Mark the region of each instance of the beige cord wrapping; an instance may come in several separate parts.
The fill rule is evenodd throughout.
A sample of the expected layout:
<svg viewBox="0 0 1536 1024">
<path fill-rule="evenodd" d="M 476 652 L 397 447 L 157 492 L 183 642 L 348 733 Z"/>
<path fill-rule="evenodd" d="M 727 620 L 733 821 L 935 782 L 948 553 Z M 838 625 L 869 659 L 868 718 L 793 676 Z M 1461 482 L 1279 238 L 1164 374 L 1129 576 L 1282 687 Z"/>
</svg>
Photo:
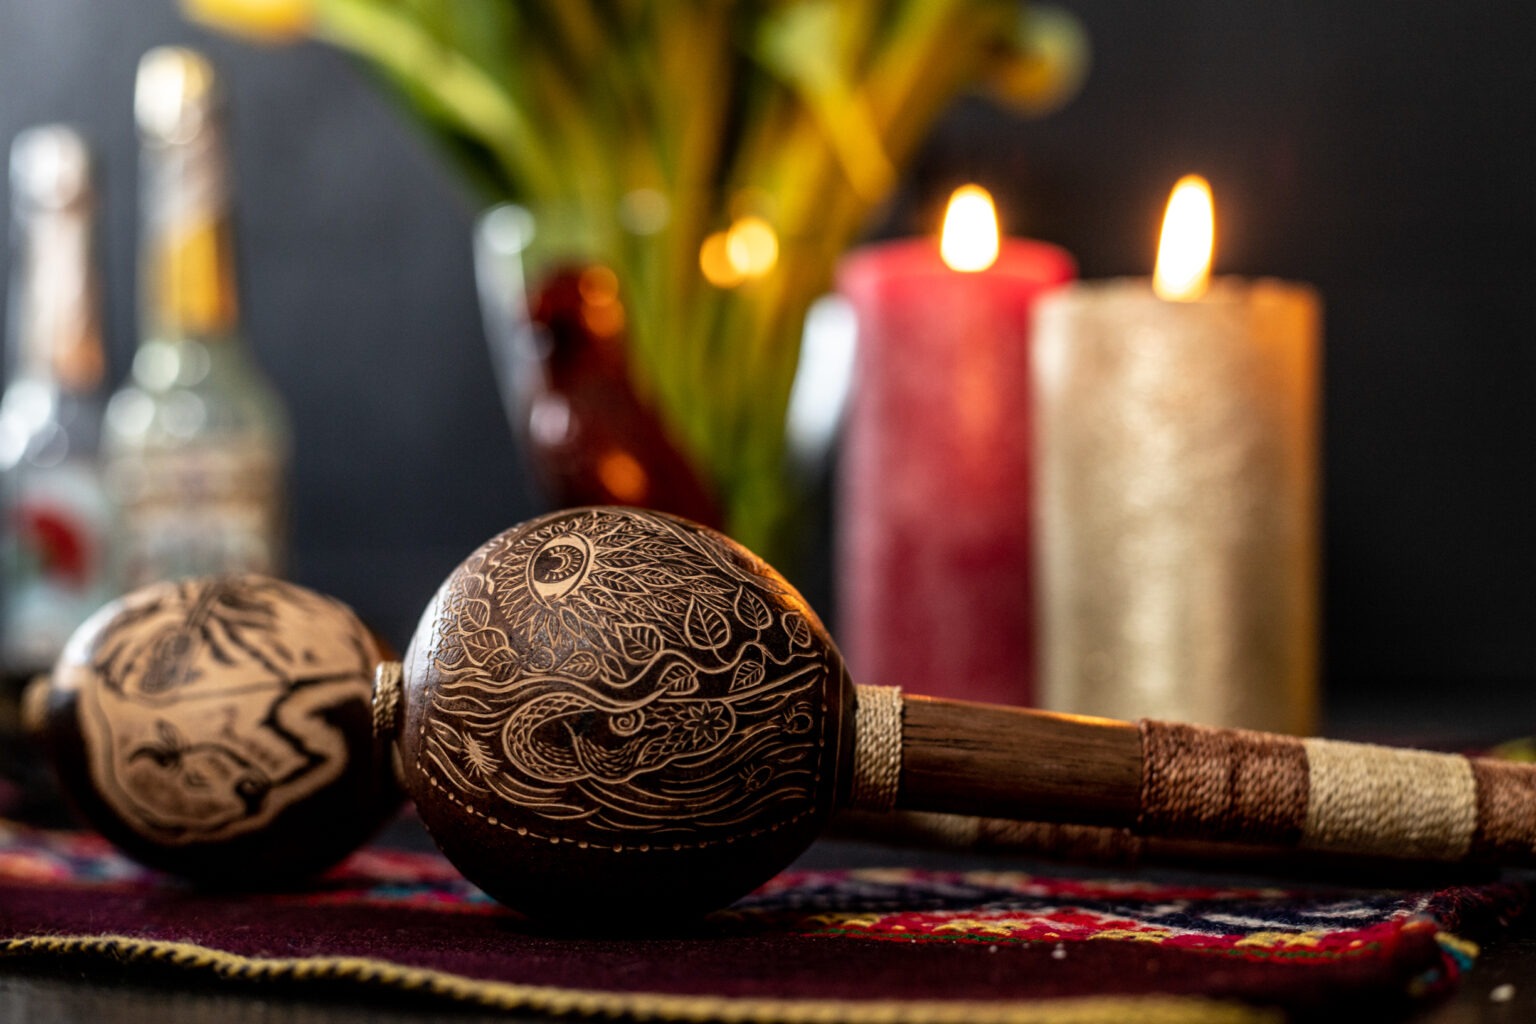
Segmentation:
<svg viewBox="0 0 1536 1024">
<path fill-rule="evenodd" d="M 1477 797 L 1473 769 L 1466 757 L 1309 738 L 1305 740 L 1311 785 L 1301 846 L 1332 851 L 1452 861 L 1466 857 L 1477 825 Z"/>
<path fill-rule="evenodd" d="M 855 731 L 854 774 L 850 798 L 850 807 L 874 811 L 890 811 L 895 809 L 900 784 L 902 759 L 902 696 L 899 688 L 864 686 L 855 686 Z"/>
</svg>

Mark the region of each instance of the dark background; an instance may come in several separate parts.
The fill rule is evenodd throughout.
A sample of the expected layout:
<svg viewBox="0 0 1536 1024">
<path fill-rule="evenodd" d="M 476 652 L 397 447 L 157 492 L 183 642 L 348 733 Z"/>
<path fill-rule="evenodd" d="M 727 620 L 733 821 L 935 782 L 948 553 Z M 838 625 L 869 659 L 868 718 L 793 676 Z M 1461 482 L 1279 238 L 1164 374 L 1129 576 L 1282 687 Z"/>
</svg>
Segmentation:
<svg viewBox="0 0 1536 1024">
<path fill-rule="evenodd" d="M 1088 24 L 1095 63 L 1084 92 L 1062 113 L 1022 123 L 979 101 L 963 101 L 938 128 L 875 235 L 932 229 L 935 201 L 968 177 L 992 187 L 1012 233 L 1048 238 L 1076 252 L 1085 277 L 1148 272 L 1167 188 L 1186 170 L 1206 174 L 1218 195 L 1218 271 L 1311 280 L 1325 296 L 1326 669 L 1332 707 L 1393 709 L 1408 695 L 1430 695 L 1518 731 L 1534 727 L 1526 694 L 1536 678 L 1536 155 L 1536 6 L 1524 2 L 1276 3 L 1083 1 L 1066 4 Z M 489 371 L 472 282 L 467 235 L 475 204 L 373 87 L 342 55 L 313 45 L 266 49 L 213 37 L 181 23 L 170 0 L 0 0 L 0 143 L 41 120 L 72 120 L 98 143 L 106 176 L 104 238 L 113 379 L 125 372 L 134 341 L 135 152 L 130 95 L 137 57 L 153 44 L 181 41 L 203 46 L 224 70 L 232 98 L 245 320 L 251 345 L 288 400 L 299 442 L 293 479 L 296 578 L 345 598 L 400 643 L 441 576 L 485 537 L 540 508 L 510 438 Z"/>
</svg>

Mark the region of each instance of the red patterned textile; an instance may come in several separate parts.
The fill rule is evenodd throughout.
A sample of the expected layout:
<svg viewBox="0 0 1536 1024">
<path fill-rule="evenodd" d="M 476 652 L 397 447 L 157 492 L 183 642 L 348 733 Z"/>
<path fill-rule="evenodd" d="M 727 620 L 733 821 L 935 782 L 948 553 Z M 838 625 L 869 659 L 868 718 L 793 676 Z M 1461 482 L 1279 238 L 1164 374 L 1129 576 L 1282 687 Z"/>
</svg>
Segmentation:
<svg viewBox="0 0 1536 1024">
<path fill-rule="evenodd" d="M 1409 1009 L 1452 988 L 1476 955 L 1475 938 L 1507 923 L 1526 906 L 1526 890 L 1517 884 L 1495 884 L 1412 891 L 1196 886 L 1095 875 L 1065 879 L 1017 872 L 866 868 L 787 871 L 742 902 L 686 930 L 653 934 L 645 922 L 576 920 L 557 930 L 535 927 L 485 898 L 438 856 L 369 847 L 305 891 L 239 895 L 198 891 L 136 867 L 87 834 L 32 831 L 0 824 L 0 966 L 68 956 L 89 964 L 156 963 L 238 979 L 407 988 L 439 997 L 536 1011 L 634 1014 L 665 1019 L 822 1020 L 866 1021 L 944 1016 L 976 1021 L 1211 1020 L 1250 1021 L 1358 1009 L 1375 1018 Z"/>
</svg>

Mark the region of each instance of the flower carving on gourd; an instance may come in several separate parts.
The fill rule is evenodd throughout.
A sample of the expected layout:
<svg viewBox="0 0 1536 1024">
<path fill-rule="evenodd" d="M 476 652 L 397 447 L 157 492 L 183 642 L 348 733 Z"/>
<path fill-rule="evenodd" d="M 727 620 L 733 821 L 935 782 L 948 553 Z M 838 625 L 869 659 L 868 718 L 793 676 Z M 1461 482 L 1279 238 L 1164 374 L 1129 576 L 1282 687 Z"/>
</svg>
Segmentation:
<svg viewBox="0 0 1536 1024">
<path fill-rule="evenodd" d="M 724 705 L 711 702 L 697 701 L 683 705 L 680 712 L 678 726 L 679 730 L 691 737 L 701 747 L 710 747 L 723 741 L 729 733 L 733 725 L 732 716 Z"/>
</svg>

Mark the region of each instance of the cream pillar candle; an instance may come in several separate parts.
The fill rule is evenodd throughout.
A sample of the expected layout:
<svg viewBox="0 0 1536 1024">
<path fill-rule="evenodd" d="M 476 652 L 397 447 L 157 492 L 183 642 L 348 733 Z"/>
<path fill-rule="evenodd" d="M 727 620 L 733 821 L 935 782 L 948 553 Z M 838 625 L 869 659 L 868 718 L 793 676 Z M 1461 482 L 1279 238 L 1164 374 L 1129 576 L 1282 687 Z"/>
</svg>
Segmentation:
<svg viewBox="0 0 1536 1024">
<path fill-rule="evenodd" d="M 1158 297 L 1145 279 L 1079 284 L 1040 301 L 1035 316 L 1035 369 L 1037 541 L 1042 706 L 1055 710 L 1120 717 L 1152 717 L 1298 733 L 1314 728 L 1317 703 L 1318 568 L 1317 398 L 1320 320 L 1318 296 L 1306 286 L 1275 280 L 1217 279 L 1197 298 L 1174 302 Z"/>
</svg>

